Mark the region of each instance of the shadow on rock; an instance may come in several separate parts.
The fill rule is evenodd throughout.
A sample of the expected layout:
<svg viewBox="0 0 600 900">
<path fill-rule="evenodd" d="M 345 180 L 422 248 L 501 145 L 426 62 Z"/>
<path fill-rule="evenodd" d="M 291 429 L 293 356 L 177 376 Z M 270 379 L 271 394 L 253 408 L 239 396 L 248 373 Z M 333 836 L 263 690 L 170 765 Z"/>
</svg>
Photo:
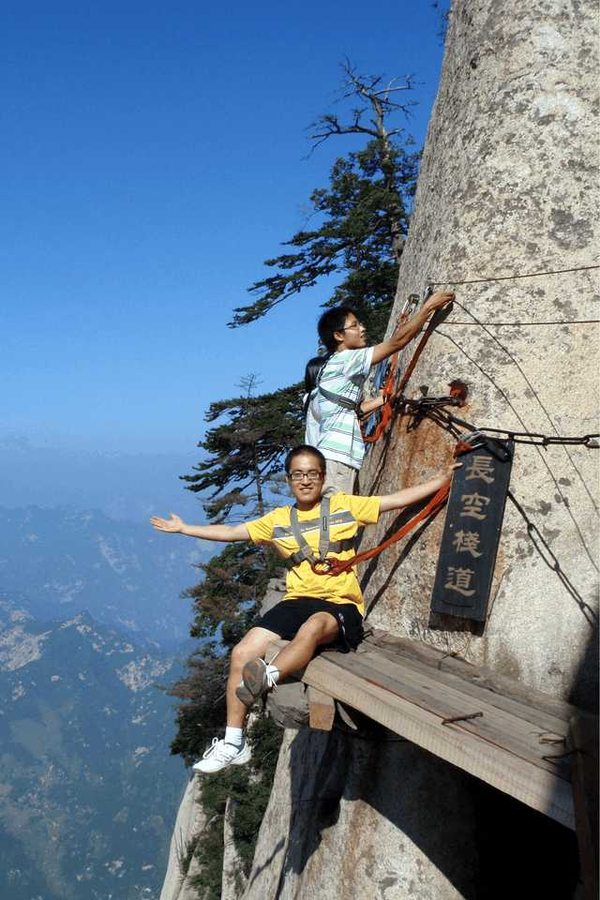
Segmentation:
<svg viewBox="0 0 600 900">
<path fill-rule="evenodd" d="M 353 737 L 337 731 L 322 733 L 303 729 L 290 745 L 290 812 L 287 848 L 274 897 L 281 900 L 307 896 L 327 898 L 379 897 L 390 900 L 410 895 L 415 900 L 462 898 L 469 900 L 538 896 L 559 900 L 573 897 L 577 879 L 577 855 L 575 835 L 567 829 L 382 728 L 367 736 Z"/>
</svg>

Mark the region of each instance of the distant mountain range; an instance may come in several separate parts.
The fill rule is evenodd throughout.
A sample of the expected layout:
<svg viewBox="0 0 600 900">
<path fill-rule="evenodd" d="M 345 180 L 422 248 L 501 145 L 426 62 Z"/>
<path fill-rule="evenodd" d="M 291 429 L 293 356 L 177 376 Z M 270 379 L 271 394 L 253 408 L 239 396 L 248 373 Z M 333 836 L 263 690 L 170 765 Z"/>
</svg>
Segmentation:
<svg viewBox="0 0 600 900">
<path fill-rule="evenodd" d="M 112 520 L 98 510 L 80 512 L 63 508 L 43 509 L 35 506 L 22 509 L 0 509 L 0 590 L 14 598 L 35 617 L 42 619 L 61 618 L 87 610 L 95 620 L 155 640 L 162 646 L 177 646 L 187 637 L 191 618 L 191 603 L 180 598 L 181 591 L 199 581 L 200 573 L 192 567 L 194 563 L 206 562 L 218 547 L 187 538 L 156 533 L 149 525 Z"/>
<path fill-rule="evenodd" d="M 158 900 L 167 858 L 168 844 L 185 776 L 181 762 L 170 756 L 168 748 L 174 732 L 172 702 L 154 683 L 170 684 L 179 675 L 174 658 L 146 641 L 97 623 L 88 613 L 42 623 L 5 594 L 0 601 L 0 897 L 12 900 Z M 96 547 L 97 553 L 87 555 L 88 567 L 76 567 L 70 579 L 66 577 L 69 563 L 65 558 L 44 594 L 67 612 L 78 595 L 76 578 L 89 578 L 94 571 L 92 559 L 103 559 L 118 585 L 127 571 L 136 572 L 133 546 L 100 538 L 103 522 L 92 518 L 78 522 L 64 521 L 61 534 L 80 535 L 81 546 Z M 42 529 L 37 512 L 27 521 L 32 546 L 44 548 L 32 570 L 40 587 L 51 577 L 41 564 L 60 543 L 60 534 L 52 545 L 49 531 Z M 9 521 L 3 516 L 3 537 Z"/>
<path fill-rule="evenodd" d="M 5 434 L 0 428 L 0 504 L 5 507 L 23 507 L 33 505 L 44 507 L 70 506 L 80 509 L 101 509 L 109 518 L 146 523 L 150 514 L 162 515 L 172 509 L 190 521 L 203 522 L 202 506 L 196 494 L 186 490 L 179 476 L 190 472 L 202 456 L 198 448 L 192 447 L 189 451 L 177 453 L 156 453 L 149 447 L 144 453 L 111 452 L 82 447 L 78 449 L 55 446 L 37 446 L 25 436 Z"/>
</svg>

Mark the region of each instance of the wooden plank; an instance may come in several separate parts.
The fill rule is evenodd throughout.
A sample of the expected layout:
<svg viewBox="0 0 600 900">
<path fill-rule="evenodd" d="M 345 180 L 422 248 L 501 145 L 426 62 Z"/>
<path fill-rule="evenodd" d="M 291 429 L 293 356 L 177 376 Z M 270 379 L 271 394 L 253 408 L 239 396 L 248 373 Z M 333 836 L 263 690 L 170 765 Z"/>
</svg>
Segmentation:
<svg viewBox="0 0 600 900">
<path fill-rule="evenodd" d="M 414 661 L 396 657 L 385 657 L 378 651 L 357 654 L 357 659 L 364 660 L 366 664 L 374 669 L 416 684 L 426 691 L 433 692 L 434 697 L 446 703 L 457 704 L 470 703 L 485 707 L 491 716 L 502 728 L 526 741 L 529 746 L 545 745 L 544 737 L 548 736 L 550 744 L 560 740 L 566 741 L 568 726 L 563 720 L 540 713 L 536 709 L 514 701 L 453 676 L 421 665 Z M 344 661 L 333 654 L 327 654 L 336 664 L 344 665 Z M 548 751 L 544 748 L 543 755 Z"/>
<path fill-rule="evenodd" d="M 430 672 L 423 675 L 409 670 L 401 660 L 394 663 L 371 654 L 363 654 L 350 657 L 339 654 L 328 653 L 323 656 L 335 665 L 352 672 L 368 681 L 374 682 L 419 707 L 435 714 L 441 721 L 478 713 L 477 718 L 457 722 L 455 726 L 484 740 L 505 749 L 520 758 L 566 780 L 570 779 L 568 757 L 552 760 L 543 759 L 548 755 L 555 756 L 557 750 L 540 741 L 539 730 L 523 719 L 515 717 L 486 703 L 483 690 L 480 697 L 473 697 L 442 684 Z"/>
<path fill-rule="evenodd" d="M 439 714 L 440 718 L 459 716 L 471 703 L 486 715 L 464 727 L 499 743 L 509 745 L 516 754 L 520 754 L 564 778 L 569 779 L 569 759 L 561 755 L 560 743 L 566 741 L 568 725 L 565 721 L 494 693 L 450 674 L 391 653 L 383 654 L 381 648 L 364 645 L 359 653 L 350 655 L 326 650 L 322 656 L 341 666 L 355 671 L 368 679 L 378 678 L 389 689 L 402 692 L 406 698 Z"/>
<path fill-rule="evenodd" d="M 411 656 L 407 657 L 401 650 L 394 652 L 388 649 L 364 643 L 359 647 L 358 656 L 375 654 L 376 657 L 384 658 L 393 663 L 401 661 L 407 671 L 411 669 L 425 676 L 433 671 L 436 682 L 447 685 L 475 699 L 483 698 L 488 704 L 506 712 L 531 724 L 537 726 L 539 733 L 566 735 L 568 727 L 568 719 L 545 711 L 534 705 L 537 698 L 533 697 L 533 704 L 529 704 L 493 690 L 479 681 L 476 667 L 471 667 L 470 677 L 456 674 L 450 671 L 441 670 L 429 663 L 423 663 L 420 659 Z M 568 706 L 571 715 L 575 707 Z"/>
<path fill-rule="evenodd" d="M 520 759 L 508 750 L 485 741 L 456 725 L 443 726 L 438 716 L 391 692 L 333 664 L 323 657 L 316 657 L 306 668 L 303 680 L 369 716 L 374 720 L 433 754 L 458 767 L 570 828 L 574 828 L 573 804 L 570 783 L 537 766 Z"/>
<path fill-rule="evenodd" d="M 335 704 L 333 698 L 314 687 L 309 685 L 308 690 L 309 716 L 309 727 L 313 729 L 328 731 L 332 729 L 333 723 L 335 716 Z"/>
<path fill-rule="evenodd" d="M 526 708 L 520 706 L 518 716 L 489 702 L 487 692 L 473 687 L 468 691 L 462 690 L 464 684 L 447 685 L 437 672 L 420 671 L 404 661 L 391 661 L 377 655 L 365 654 L 356 659 L 362 661 L 373 675 L 379 674 L 388 676 L 392 690 L 394 684 L 403 691 L 408 700 L 412 696 L 418 704 L 427 707 L 444 719 L 461 715 L 468 711 L 481 711 L 484 715 L 461 726 L 501 743 L 512 743 L 514 752 L 519 752 L 519 747 L 532 761 L 536 761 L 550 771 L 556 771 L 555 765 L 540 759 L 549 753 L 545 742 L 540 743 L 540 738 L 547 733 L 527 719 Z M 565 723 L 556 722 L 557 727 L 550 735 L 557 742 L 567 737 Z M 345 667 L 345 661 L 332 656 L 332 663 Z M 568 778 L 568 761 L 563 760 L 566 770 L 564 777 Z"/>
<path fill-rule="evenodd" d="M 518 740 L 526 742 L 527 721 L 519 716 L 511 724 L 507 734 L 500 725 L 507 720 L 508 713 L 485 704 L 490 692 L 482 688 L 481 702 L 489 720 L 484 727 L 480 719 L 443 724 L 442 707 L 438 706 L 434 711 L 429 707 L 442 701 L 436 699 L 436 669 L 429 669 L 430 682 L 426 689 L 416 678 L 414 672 L 406 672 L 402 688 L 406 696 L 398 691 L 398 683 L 393 675 L 382 672 L 382 659 L 377 662 L 378 670 L 361 659 L 364 654 L 337 654 L 327 650 L 308 664 L 303 676 L 303 681 L 355 709 L 412 742 L 570 828 L 575 827 L 571 786 L 541 759 L 528 757 L 534 749 L 520 744 Z M 459 690 L 450 691 L 449 686 L 440 684 L 447 696 L 447 702 L 457 704 L 461 695 Z M 465 704 L 475 699 L 466 693 L 462 697 L 461 712 L 466 712 Z M 280 649 L 284 642 L 273 642 L 273 649 Z M 548 747 L 548 755 L 554 755 L 554 748 Z M 362 672 L 352 670 L 363 666 Z"/>
<path fill-rule="evenodd" d="M 599 823 L 598 806 L 598 717 L 578 715 L 572 718 L 568 743 L 572 758 L 572 778 L 576 828 L 585 900 L 597 900 L 599 895 L 598 874 L 598 827 Z"/>
<path fill-rule="evenodd" d="M 425 643 L 387 634 L 377 628 L 371 633 L 359 647 L 359 654 L 363 647 L 376 646 L 385 655 L 393 654 L 394 659 L 398 654 L 456 676 L 499 695 L 519 702 L 567 722 L 578 713 L 577 707 L 559 699 L 523 684 L 512 678 L 498 674 L 482 666 L 477 666 Z"/>
</svg>

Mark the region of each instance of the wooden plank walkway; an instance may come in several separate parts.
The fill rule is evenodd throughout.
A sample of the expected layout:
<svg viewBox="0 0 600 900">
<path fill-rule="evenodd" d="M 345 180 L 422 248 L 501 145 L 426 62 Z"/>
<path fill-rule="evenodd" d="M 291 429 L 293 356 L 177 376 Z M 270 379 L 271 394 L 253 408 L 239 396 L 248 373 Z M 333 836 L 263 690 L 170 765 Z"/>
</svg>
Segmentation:
<svg viewBox="0 0 600 900">
<path fill-rule="evenodd" d="M 364 642 L 356 653 L 344 654 L 325 650 L 306 667 L 301 679 L 317 692 L 318 703 L 312 720 L 316 727 L 331 728 L 325 697 L 333 698 L 362 713 L 399 735 L 568 827 L 575 830 L 575 821 L 570 772 L 570 758 L 566 753 L 570 719 L 581 711 L 568 704 L 524 687 L 517 682 L 443 654 L 430 646 L 379 634 Z M 280 649 L 286 642 L 274 642 L 272 649 Z"/>
</svg>

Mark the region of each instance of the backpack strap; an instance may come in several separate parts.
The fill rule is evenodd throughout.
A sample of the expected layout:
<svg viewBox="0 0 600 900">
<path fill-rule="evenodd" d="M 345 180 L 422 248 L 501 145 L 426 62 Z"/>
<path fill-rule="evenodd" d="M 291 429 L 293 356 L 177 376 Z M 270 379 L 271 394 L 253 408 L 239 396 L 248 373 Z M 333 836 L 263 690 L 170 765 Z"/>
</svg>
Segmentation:
<svg viewBox="0 0 600 900">
<path fill-rule="evenodd" d="M 357 402 L 350 400 L 343 395 L 332 392 L 322 387 L 321 380 L 327 365 L 332 354 L 331 354 L 319 371 L 316 382 L 316 390 L 326 399 L 335 404 L 343 408 L 357 412 L 360 405 L 360 400 Z"/>
<path fill-rule="evenodd" d="M 359 404 L 342 395 L 328 391 L 319 384 L 318 387 L 318 392 L 328 400 L 346 409 L 356 411 Z"/>
</svg>

